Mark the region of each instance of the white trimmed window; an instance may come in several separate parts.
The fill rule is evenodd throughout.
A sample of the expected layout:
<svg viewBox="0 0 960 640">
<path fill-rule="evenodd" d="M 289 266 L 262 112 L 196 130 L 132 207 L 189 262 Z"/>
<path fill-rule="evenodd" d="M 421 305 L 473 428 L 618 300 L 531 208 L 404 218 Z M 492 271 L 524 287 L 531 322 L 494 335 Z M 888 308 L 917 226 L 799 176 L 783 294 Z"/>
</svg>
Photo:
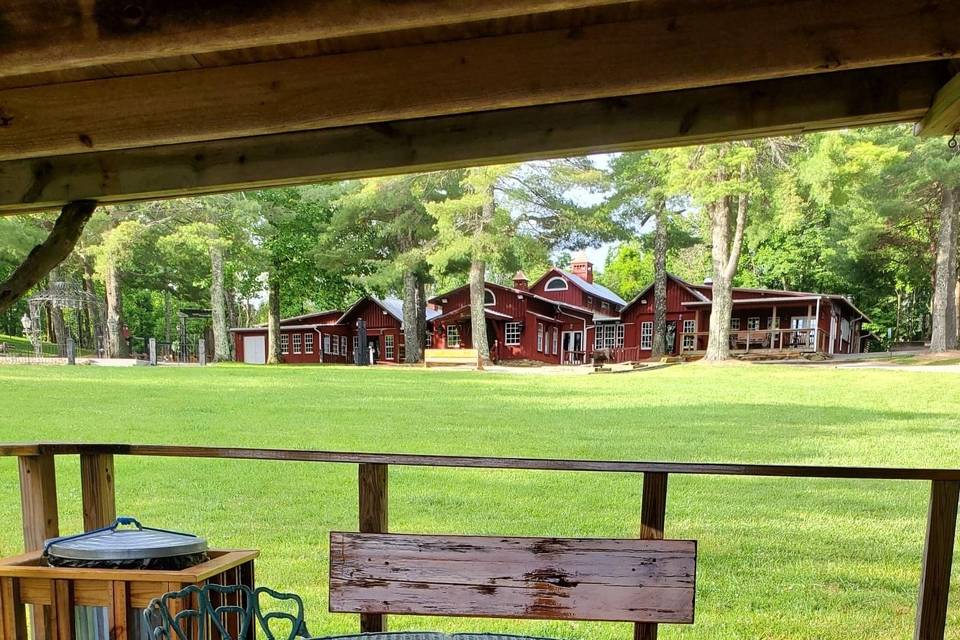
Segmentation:
<svg viewBox="0 0 960 640">
<path fill-rule="evenodd" d="M 780 329 L 780 317 L 778 316 L 776 317 L 768 317 L 768 321 L 767 328 L 770 329 Z"/>
<path fill-rule="evenodd" d="M 314 354 L 314 333 L 305 333 L 304 336 L 304 354 Z"/>
<path fill-rule="evenodd" d="M 595 326 L 595 343 L 594 350 L 600 350 L 604 348 L 605 325 L 599 324 Z"/>
<path fill-rule="evenodd" d="M 332 355 L 339 355 L 339 337 L 334 334 L 331 338 L 331 351 Z"/>
<path fill-rule="evenodd" d="M 601 304 L 601 308 L 602 312 L 607 313 L 609 313 L 610 309 L 610 305 L 607 301 L 603 301 Z"/>
<path fill-rule="evenodd" d="M 347 345 L 348 345 L 347 336 L 341 336 L 340 338 L 341 354 L 345 356 L 348 354 Z"/>
<path fill-rule="evenodd" d="M 289 354 L 289 334 L 281 334 L 280 341 L 281 354 Z"/>
<path fill-rule="evenodd" d="M 653 330 L 653 322 L 641 322 L 640 341 L 640 350 L 652 350 Z"/>
<path fill-rule="evenodd" d="M 554 327 L 553 331 L 552 344 L 552 352 L 555 356 L 559 353 L 558 349 L 559 341 L 559 332 L 558 328 Z"/>
<path fill-rule="evenodd" d="M 385 358 L 388 360 L 393 360 L 394 356 L 394 337 L 391 333 L 384 336 L 385 354 Z"/>
<path fill-rule="evenodd" d="M 352 341 L 353 352 L 356 353 L 358 349 L 359 339 L 358 335 L 354 335 Z"/>
<path fill-rule="evenodd" d="M 451 324 L 446 326 L 446 348 L 458 348 L 460 345 L 459 326 L 455 324 Z"/>
<path fill-rule="evenodd" d="M 295 333 L 293 336 L 293 354 L 300 354 L 302 350 L 302 335 L 299 333 Z"/>
<path fill-rule="evenodd" d="M 493 292 L 489 289 L 484 289 L 484 306 L 492 306 L 496 304 L 496 298 Z"/>
<path fill-rule="evenodd" d="M 615 324 L 616 330 L 616 348 L 623 348 L 625 343 L 625 326 L 621 323 Z"/>
<path fill-rule="evenodd" d="M 560 277 L 553 277 L 546 282 L 545 289 L 547 291 L 558 291 L 567 290 L 568 286 L 566 280 Z"/>
<path fill-rule="evenodd" d="M 330 334 L 325 334 L 323 337 L 323 351 L 326 355 L 331 353 L 331 338 Z"/>
<path fill-rule="evenodd" d="M 683 320 L 683 333 L 688 335 L 685 335 L 684 334 L 682 347 L 686 350 L 691 350 L 695 348 L 696 344 L 696 335 L 689 335 L 696 332 L 696 320 Z M 739 321 L 738 326 L 739 328 Z"/>
<path fill-rule="evenodd" d="M 730 322 L 730 330 L 735 331 L 740 331 L 740 317 L 731 317 Z"/>
<path fill-rule="evenodd" d="M 625 332 L 623 323 L 606 323 L 596 325 L 595 330 L 595 349 L 605 349 L 622 348 L 624 345 L 624 338 Z"/>
<path fill-rule="evenodd" d="M 521 330 L 521 326 L 519 322 L 508 322 L 505 326 L 505 337 L 504 344 L 510 346 L 515 346 L 520 344 Z"/>
<path fill-rule="evenodd" d="M 747 330 L 752 331 L 756 331 L 760 330 L 760 317 L 749 317 L 747 320 Z"/>
<path fill-rule="evenodd" d="M 543 323 L 537 323 L 537 352 L 543 352 L 544 346 L 544 327 Z"/>
</svg>

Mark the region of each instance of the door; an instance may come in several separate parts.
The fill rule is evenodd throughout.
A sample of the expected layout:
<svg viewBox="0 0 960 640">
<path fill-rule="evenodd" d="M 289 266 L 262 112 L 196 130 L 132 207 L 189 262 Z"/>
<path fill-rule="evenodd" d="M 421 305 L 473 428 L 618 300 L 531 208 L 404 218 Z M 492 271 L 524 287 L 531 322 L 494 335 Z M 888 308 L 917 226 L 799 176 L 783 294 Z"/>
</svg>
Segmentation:
<svg viewBox="0 0 960 640">
<path fill-rule="evenodd" d="M 368 354 L 370 354 L 371 364 L 373 364 L 380 360 L 380 354 L 379 339 L 376 337 L 367 337 L 367 344 Z"/>
<path fill-rule="evenodd" d="M 584 359 L 583 348 L 583 337 L 582 332 L 564 331 L 562 335 L 562 343 L 563 347 L 562 362 L 570 364 L 582 364 Z"/>
<path fill-rule="evenodd" d="M 266 338 L 263 336 L 244 336 L 243 341 L 243 345 L 244 363 L 255 364 L 266 364 Z"/>
</svg>

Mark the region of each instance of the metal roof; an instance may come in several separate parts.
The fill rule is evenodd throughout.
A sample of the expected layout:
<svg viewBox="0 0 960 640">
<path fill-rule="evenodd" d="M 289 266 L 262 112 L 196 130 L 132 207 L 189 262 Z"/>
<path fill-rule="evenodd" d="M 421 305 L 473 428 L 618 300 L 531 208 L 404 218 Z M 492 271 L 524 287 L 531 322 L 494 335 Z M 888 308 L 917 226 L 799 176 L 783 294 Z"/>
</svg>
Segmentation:
<svg viewBox="0 0 960 640">
<path fill-rule="evenodd" d="M 591 283 L 580 277 L 572 273 L 559 269 L 554 269 L 567 277 L 583 290 L 595 296 L 621 305 L 625 305 L 626 301 L 606 287 L 595 283 Z"/>
</svg>

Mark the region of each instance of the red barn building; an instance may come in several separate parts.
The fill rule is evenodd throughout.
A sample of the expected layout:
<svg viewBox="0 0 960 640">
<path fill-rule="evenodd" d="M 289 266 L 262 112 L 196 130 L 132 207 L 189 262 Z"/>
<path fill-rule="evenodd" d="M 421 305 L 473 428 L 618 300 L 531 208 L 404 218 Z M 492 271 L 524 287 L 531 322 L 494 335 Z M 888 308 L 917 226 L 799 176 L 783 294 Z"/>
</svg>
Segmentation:
<svg viewBox="0 0 960 640">
<path fill-rule="evenodd" d="M 730 347 L 735 352 L 761 351 L 772 352 L 788 351 L 833 354 L 857 353 L 861 351 L 864 334 L 862 324 L 870 320 L 845 296 L 817 293 L 734 287 L 733 292 L 733 309 L 730 328 Z M 693 354 L 705 350 L 712 306 L 712 289 L 710 284 L 691 284 L 669 273 L 667 284 L 667 340 L 669 353 Z M 653 284 L 651 284 L 625 306 L 620 319 L 625 337 L 625 349 L 614 354 L 616 360 L 633 360 L 649 358 L 651 352 L 654 314 Z"/>
<path fill-rule="evenodd" d="M 586 362 L 589 355 L 586 340 L 593 323 L 593 313 L 590 309 L 533 293 L 525 274 L 517 272 L 513 288 L 489 282 L 485 286 L 485 304 L 486 328 L 491 357 L 494 361 L 529 360 L 553 364 Z M 473 343 L 471 332 L 471 309 L 469 287 L 465 285 L 428 301 L 441 310 L 435 318 L 432 343 L 435 348 L 471 348 Z"/>
<path fill-rule="evenodd" d="M 365 320 L 367 334 L 365 346 L 374 357 L 373 363 L 399 363 L 403 361 L 405 349 L 402 316 L 402 301 L 394 298 L 379 298 L 365 295 L 345 312 L 338 310 L 318 312 L 282 319 L 280 323 L 281 358 L 284 363 L 353 363 L 358 345 L 357 320 Z M 233 329 L 236 361 L 254 364 L 266 363 L 268 330 L 265 324 L 256 327 Z M 427 308 L 428 329 L 437 311 Z"/>
</svg>

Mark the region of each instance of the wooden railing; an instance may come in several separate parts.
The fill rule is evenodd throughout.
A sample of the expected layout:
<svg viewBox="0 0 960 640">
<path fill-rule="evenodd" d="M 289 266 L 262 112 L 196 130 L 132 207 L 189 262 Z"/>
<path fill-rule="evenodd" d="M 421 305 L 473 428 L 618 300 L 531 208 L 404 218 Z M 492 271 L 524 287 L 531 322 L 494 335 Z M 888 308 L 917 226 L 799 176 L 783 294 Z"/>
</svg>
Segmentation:
<svg viewBox="0 0 960 640">
<path fill-rule="evenodd" d="M 41 549 L 44 539 L 60 535 L 54 457 L 79 454 L 84 528 L 89 530 L 111 523 L 116 515 L 114 484 L 114 457 L 118 455 L 187 458 L 236 459 L 358 464 L 359 532 L 376 533 L 387 532 L 389 519 L 388 485 L 390 465 L 406 466 L 586 472 L 613 472 L 643 474 L 642 500 L 639 509 L 638 537 L 642 539 L 663 539 L 669 474 L 678 474 L 930 482 L 930 492 L 925 543 L 922 555 L 914 640 L 944 640 L 960 490 L 960 469 L 686 463 L 452 456 L 339 452 L 308 450 L 109 444 L 32 444 L 0 444 L 0 456 L 16 456 L 19 460 L 20 484 L 25 550 Z M 370 632 L 385 629 L 385 615 L 365 614 L 361 618 L 361 630 Z M 658 634 L 655 624 L 637 623 L 634 640 L 655 640 Z M 34 611 L 34 628 L 42 631 L 50 621 L 44 619 L 44 611 Z"/>
<path fill-rule="evenodd" d="M 750 353 L 751 350 L 774 351 L 791 351 L 814 352 L 827 350 L 826 336 L 815 328 L 800 329 L 732 330 L 729 333 L 730 349 Z M 701 332 L 681 332 L 680 337 L 681 353 L 689 353 L 704 350 L 710 333 L 702 330 Z"/>
</svg>

